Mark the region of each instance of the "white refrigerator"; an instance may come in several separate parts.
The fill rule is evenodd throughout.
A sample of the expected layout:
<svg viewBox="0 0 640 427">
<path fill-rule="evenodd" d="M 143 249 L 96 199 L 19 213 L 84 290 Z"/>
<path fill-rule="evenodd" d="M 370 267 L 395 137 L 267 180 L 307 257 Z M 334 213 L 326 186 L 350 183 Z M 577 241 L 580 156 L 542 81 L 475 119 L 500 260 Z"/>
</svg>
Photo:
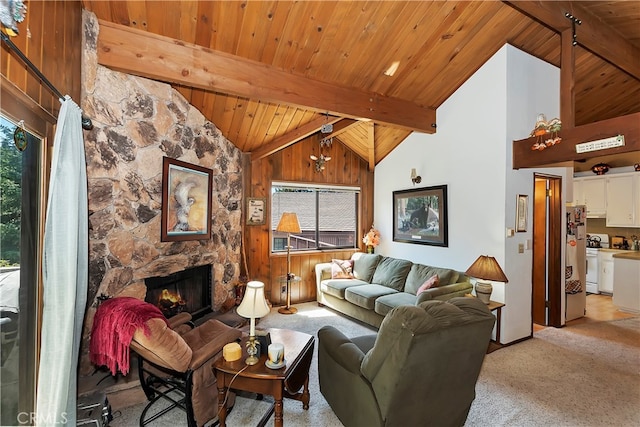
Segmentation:
<svg viewBox="0 0 640 427">
<path fill-rule="evenodd" d="M 565 320 L 568 321 L 585 316 L 586 304 L 586 273 L 587 267 L 586 262 L 586 206 L 582 205 L 566 207 L 566 237 L 565 260 L 565 293 L 566 299 L 565 316 Z"/>
</svg>

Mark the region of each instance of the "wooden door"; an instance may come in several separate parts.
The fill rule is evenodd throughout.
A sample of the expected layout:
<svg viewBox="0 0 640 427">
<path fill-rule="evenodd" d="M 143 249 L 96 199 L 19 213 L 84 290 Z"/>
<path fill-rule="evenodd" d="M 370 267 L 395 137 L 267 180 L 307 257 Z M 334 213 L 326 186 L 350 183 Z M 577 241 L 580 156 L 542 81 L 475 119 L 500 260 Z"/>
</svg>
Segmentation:
<svg viewBox="0 0 640 427">
<path fill-rule="evenodd" d="M 532 298 L 532 318 L 534 323 L 547 326 L 562 326 L 562 301 L 563 293 L 561 268 L 562 262 L 561 255 L 562 236 L 561 193 L 561 177 L 542 176 L 536 174 L 534 180 L 533 235 Z"/>
</svg>

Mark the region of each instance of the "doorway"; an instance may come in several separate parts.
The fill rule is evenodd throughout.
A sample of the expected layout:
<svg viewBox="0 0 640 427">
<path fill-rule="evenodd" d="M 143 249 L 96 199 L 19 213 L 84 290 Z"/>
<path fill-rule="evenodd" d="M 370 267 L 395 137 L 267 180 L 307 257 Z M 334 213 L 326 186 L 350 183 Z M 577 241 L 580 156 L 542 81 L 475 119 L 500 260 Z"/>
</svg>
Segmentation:
<svg viewBox="0 0 640 427">
<path fill-rule="evenodd" d="M 544 326 L 562 326 L 562 285 L 561 281 L 562 251 L 562 196 L 561 192 L 562 184 L 562 178 L 558 176 L 552 176 L 534 173 L 533 239 L 532 294 L 532 315 L 533 323 Z"/>
</svg>

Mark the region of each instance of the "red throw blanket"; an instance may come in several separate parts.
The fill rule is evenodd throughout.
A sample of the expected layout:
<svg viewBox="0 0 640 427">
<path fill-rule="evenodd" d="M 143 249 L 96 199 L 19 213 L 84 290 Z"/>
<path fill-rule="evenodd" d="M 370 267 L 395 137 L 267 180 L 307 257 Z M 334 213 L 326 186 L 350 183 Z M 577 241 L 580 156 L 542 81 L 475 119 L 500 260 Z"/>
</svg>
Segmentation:
<svg viewBox="0 0 640 427">
<path fill-rule="evenodd" d="M 119 370 L 123 375 L 127 375 L 129 371 L 129 345 L 137 329 L 141 328 L 147 337 L 150 332 L 146 322 L 153 318 L 162 318 L 166 323 L 166 319 L 158 307 L 133 297 L 118 297 L 102 302 L 95 314 L 90 341 L 90 356 L 91 362 L 97 365 L 106 365 L 114 376 Z"/>
</svg>

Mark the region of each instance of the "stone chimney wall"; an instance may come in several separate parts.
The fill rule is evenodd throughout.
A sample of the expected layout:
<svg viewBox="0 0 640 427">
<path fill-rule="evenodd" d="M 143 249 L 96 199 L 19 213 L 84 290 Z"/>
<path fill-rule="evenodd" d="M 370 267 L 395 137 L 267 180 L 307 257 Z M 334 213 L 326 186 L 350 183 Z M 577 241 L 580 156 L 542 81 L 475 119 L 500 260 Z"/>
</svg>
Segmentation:
<svg viewBox="0 0 640 427">
<path fill-rule="evenodd" d="M 223 311 L 233 305 L 235 285 L 240 273 L 242 232 L 241 215 L 242 203 L 241 152 L 210 122 L 177 91 L 167 84 L 114 71 L 97 64 L 96 48 L 99 29 L 95 14 L 83 11 L 84 35 L 82 109 L 93 120 L 94 129 L 84 133 L 88 183 L 89 225 L 89 286 L 80 365 L 81 374 L 93 371 L 88 356 L 89 339 L 98 297 L 103 294 L 108 296 L 129 295 L 144 299 L 146 292 L 144 278 L 167 275 L 190 267 L 213 264 L 213 288 L 212 302 L 214 311 Z M 211 220 L 212 237 L 208 240 L 161 242 L 162 168 L 164 156 L 213 169 Z"/>
</svg>

